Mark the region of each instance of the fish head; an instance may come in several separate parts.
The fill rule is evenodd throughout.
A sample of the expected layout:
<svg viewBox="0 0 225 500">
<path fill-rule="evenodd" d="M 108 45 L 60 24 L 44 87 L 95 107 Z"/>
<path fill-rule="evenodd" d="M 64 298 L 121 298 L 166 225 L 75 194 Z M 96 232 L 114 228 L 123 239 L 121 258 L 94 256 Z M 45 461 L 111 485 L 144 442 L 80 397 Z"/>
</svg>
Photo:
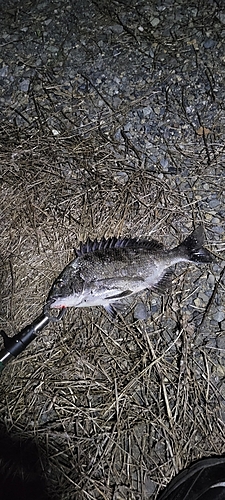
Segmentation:
<svg viewBox="0 0 225 500">
<path fill-rule="evenodd" d="M 82 293 L 83 287 L 83 281 L 78 274 L 70 264 L 64 270 L 58 277 L 53 284 L 51 288 L 47 299 L 47 303 L 50 308 L 61 308 L 75 306 L 79 305 L 80 299 Z"/>
</svg>

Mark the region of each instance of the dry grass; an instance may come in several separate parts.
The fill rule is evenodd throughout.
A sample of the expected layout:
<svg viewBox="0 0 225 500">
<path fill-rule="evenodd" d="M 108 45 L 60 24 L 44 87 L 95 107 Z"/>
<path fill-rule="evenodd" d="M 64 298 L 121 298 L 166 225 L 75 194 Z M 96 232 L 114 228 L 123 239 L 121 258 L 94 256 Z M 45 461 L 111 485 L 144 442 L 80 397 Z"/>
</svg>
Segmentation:
<svg viewBox="0 0 225 500">
<path fill-rule="evenodd" d="M 165 486 L 172 476 L 196 458 L 224 451 L 224 432 L 221 412 L 223 368 L 220 350 L 207 348 L 203 341 L 213 335 L 206 317 L 201 333 L 196 329 L 196 318 L 202 317 L 205 307 L 195 307 L 194 299 L 199 288 L 206 289 L 209 267 L 179 268 L 175 274 L 172 296 L 143 298 L 149 302 L 149 320 L 134 322 L 131 311 L 114 323 L 101 309 L 68 311 L 62 323 L 50 325 L 24 353 L 9 365 L 2 373 L 0 415 L 8 431 L 35 437 L 50 466 L 45 472 L 52 489 L 52 498 L 73 499 L 136 499 L 155 498 L 161 486 Z M 10 334 L 15 333 L 40 313 L 52 281 L 73 255 L 74 247 L 87 238 L 116 235 L 153 235 L 169 246 L 177 243 L 193 226 L 193 221 L 203 221 L 206 228 L 210 228 L 206 213 L 199 208 L 197 195 L 202 181 L 197 175 L 202 164 L 195 164 L 189 192 L 179 191 L 179 177 L 163 180 L 142 168 L 131 168 L 125 154 L 117 164 L 109 143 L 93 134 L 93 140 L 76 137 L 30 135 L 6 125 L 2 131 L 1 160 L 2 179 L 1 198 L 1 245 L 0 249 L 2 280 L 1 326 Z M 214 252 L 222 248 L 214 242 L 212 235 L 211 247 Z M 215 182 L 207 173 L 204 182 Z M 221 298 L 222 288 L 218 286 L 217 297 Z M 222 335 L 215 327 L 214 338 Z M 124 171 L 128 177 L 122 177 L 117 171 Z"/>
</svg>

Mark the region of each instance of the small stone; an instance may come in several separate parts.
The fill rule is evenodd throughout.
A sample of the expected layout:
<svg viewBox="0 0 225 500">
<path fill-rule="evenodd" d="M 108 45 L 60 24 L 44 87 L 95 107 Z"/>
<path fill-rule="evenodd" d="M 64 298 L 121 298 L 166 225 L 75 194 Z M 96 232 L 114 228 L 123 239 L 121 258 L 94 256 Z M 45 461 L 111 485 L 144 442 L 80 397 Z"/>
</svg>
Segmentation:
<svg viewBox="0 0 225 500">
<path fill-rule="evenodd" d="M 114 178 L 116 181 L 122 184 L 124 184 L 128 181 L 128 177 L 127 173 L 122 171 L 119 171 L 115 173 Z"/>
<path fill-rule="evenodd" d="M 124 128 L 124 132 L 129 132 L 132 128 L 132 123 L 130 122 L 128 122 L 124 125 L 123 130 Z"/>
<path fill-rule="evenodd" d="M 60 132 L 57 130 L 53 128 L 52 130 L 52 134 L 55 136 L 60 135 Z"/>
<path fill-rule="evenodd" d="M 161 165 L 166 172 L 168 169 L 169 162 L 168 161 L 165 157 L 164 159 L 161 159 L 160 162 Z"/>
<path fill-rule="evenodd" d="M 146 117 L 144 116 L 148 116 L 152 113 L 152 109 L 151 106 L 146 106 L 148 107 L 144 107 L 142 111 L 143 111 L 143 116 Z"/>
<path fill-rule="evenodd" d="M 48 47 L 49 52 L 53 54 L 57 54 L 58 52 L 58 47 L 52 45 Z"/>
<path fill-rule="evenodd" d="M 209 300 L 209 297 L 203 292 L 199 292 L 199 297 L 203 302 L 207 304 Z"/>
<path fill-rule="evenodd" d="M 135 319 L 144 320 L 147 318 L 147 311 L 146 306 L 143 302 L 139 302 L 135 307 L 134 312 L 134 317 Z"/>
<path fill-rule="evenodd" d="M 225 338 L 224 334 L 222 335 L 217 337 L 217 346 L 220 350 L 221 349 L 225 350 Z M 225 325 L 223 325 L 224 327 L 225 330 Z"/>
<path fill-rule="evenodd" d="M 192 8 L 191 11 L 192 16 L 195 17 L 197 16 L 198 10 L 197 8 Z"/>
<path fill-rule="evenodd" d="M 210 208 L 214 208 L 220 205 L 220 201 L 216 198 L 214 198 L 210 200 L 208 204 Z"/>
<path fill-rule="evenodd" d="M 212 226 L 212 231 L 215 233 L 223 235 L 224 234 L 224 230 L 223 226 Z"/>
<path fill-rule="evenodd" d="M 117 34 L 121 34 L 123 31 L 123 26 L 120 24 L 115 24 L 110 26 L 109 25 L 109 29 L 114 33 Z"/>
<path fill-rule="evenodd" d="M 218 323 L 222 322 L 225 318 L 225 312 L 222 310 L 218 310 L 213 316 L 214 321 L 217 321 Z"/>
<path fill-rule="evenodd" d="M 144 489 L 146 493 L 146 498 L 148 498 L 153 495 L 156 489 L 156 483 L 148 476 L 147 476 L 144 483 Z"/>
<path fill-rule="evenodd" d="M 225 320 L 222 321 L 220 327 L 221 325 L 221 330 L 224 331 L 225 331 Z M 225 337 L 223 336 L 224 341 L 225 341 Z M 224 348 L 225 350 L 225 345 Z"/>
<path fill-rule="evenodd" d="M 216 43 L 214 40 L 210 39 L 209 39 L 205 41 L 203 45 L 204 45 L 204 48 L 208 49 L 213 48 Z"/>
<path fill-rule="evenodd" d="M 196 131 L 196 133 L 200 136 L 207 136 L 211 132 L 209 128 L 200 126 Z"/>
<path fill-rule="evenodd" d="M 215 283 L 215 278 L 213 274 L 209 274 L 207 279 L 209 284 L 212 286 L 210 287 L 213 287 Z"/>
<path fill-rule="evenodd" d="M 225 24 L 225 13 L 219 12 L 218 16 L 221 23 L 224 24 Z"/>
<path fill-rule="evenodd" d="M 45 20 L 44 19 L 44 23 L 47 27 L 52 21 L 52 20 L 53 19 L 49 18 Z"/>
<path fill-rule="evenodd" d="M 221 365 L 217 364 L 219 365 L 215 366 L 215 373 L 218 375 L 216 376 L 223 377 L 224 377 L 225 373 L 225 367 Z"/>
<path fill-rule="evenodd" d="M 202 302 L 200 298 L 198 296 L 194 301 L 195 306 L 198 308 L 200 308 L 202 306 Z"/>
<path fill-rule="evenodd" d="M 7 76 L 8 72 L 8 67 L 7 65 L 3 65 L 2 69 L 1 67 L 0 70 L 0 77 L 3 78 Z"/>
<path fill-rule="evenodd" d="M 30 83 L 30 79 L 25 79 L 20 83 L 19 87 L 21 91 L 26 92 L 28 91 Z"/>
<path fill-rule="evenodd" d="M 49 414 L 48 416 L 47 412 L 43 412 L 40 416 L 40 419 L 42 423 L 44 423 L 48 422 L 49 418 Z"/>
<path fill-rule="evenodd" d="M 113 97 L 113 106 L 114 108 L 118 108 L 121 103 L 121 99 L 117 96 Z"/>
<path fill-rule="evenodd" d="M 153 27 L 155 27 L 160 23 L 160 19 L 155 17 L 156 18 L 153 18 L 150 22 Z"/>
<path fill-rule="evenodd" d="M 159 106 L 155 106 L 153 110 L 154 112 L 157 116 L 161 114 L 160 113 L 161 110 Z"/>
</svg>

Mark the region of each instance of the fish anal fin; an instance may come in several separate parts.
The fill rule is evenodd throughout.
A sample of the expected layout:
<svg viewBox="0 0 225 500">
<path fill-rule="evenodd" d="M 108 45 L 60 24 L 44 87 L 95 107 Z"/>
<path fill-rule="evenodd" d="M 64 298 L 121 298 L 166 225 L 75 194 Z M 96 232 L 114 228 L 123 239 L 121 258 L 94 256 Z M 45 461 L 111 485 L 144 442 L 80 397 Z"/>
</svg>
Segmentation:
<svg viewBox="0 0 225 500">
<path fill-rule="evenodd" d="M 119 302 L 116 306 L 113 302 L 113 304 L 109 304 L 104 306 L 104 308 L 113 320 L 114 319 L 115 319 L 120 311 L 119 304 Z"/>
<path fill-rule="evenodd" d="M 128 300 L 122 298 L 122 300 L 121 301 L 117 300 L 116 302 L 109 303 L 108 305 L 104 305 L 104 308 L 113 320 L 114 319 L 119 315 L 117 314 L 124 314 L 124 312 L 128 309 L 130 304 Z"/>
<path fill-rule="evenodd" d="M 155 284 L 152 288 L 152 290 L 157 292 L 159 293 L 163 293 L 166 291 L 170 290 L 172 287 L 172 274 L 173 274 L 171 270 L 168 270 L 162 277 L 159 281 L 159 282 Z"/>
</svg>

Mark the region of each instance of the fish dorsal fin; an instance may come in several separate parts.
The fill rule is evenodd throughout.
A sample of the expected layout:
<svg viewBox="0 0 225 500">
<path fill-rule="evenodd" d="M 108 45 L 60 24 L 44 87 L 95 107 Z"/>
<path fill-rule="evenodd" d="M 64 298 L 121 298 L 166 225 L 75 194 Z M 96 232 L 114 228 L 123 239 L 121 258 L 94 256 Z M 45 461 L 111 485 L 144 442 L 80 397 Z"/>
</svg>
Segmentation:
<svg viewBox="0 0 225 500">
<path fill-rule="evenodd" d="M 106 239 L 103 236 L 100 241 L 96 239 L 92 241 L 89 237 L 85 243 L 80 243 L 80 248 L 75 250 L 78 257 L 88 253 L 92 253 L 96 251 L 104 251 L 110 249 L 126 248 L 139 249 L 150 250 L 148 251 L 156 250 L 161 251 L 164 249 L 163 245 L 154 239 L 150 240 L 146 239 L 130 238 L 119 238 L 113 237 Z"/>
</svg>

